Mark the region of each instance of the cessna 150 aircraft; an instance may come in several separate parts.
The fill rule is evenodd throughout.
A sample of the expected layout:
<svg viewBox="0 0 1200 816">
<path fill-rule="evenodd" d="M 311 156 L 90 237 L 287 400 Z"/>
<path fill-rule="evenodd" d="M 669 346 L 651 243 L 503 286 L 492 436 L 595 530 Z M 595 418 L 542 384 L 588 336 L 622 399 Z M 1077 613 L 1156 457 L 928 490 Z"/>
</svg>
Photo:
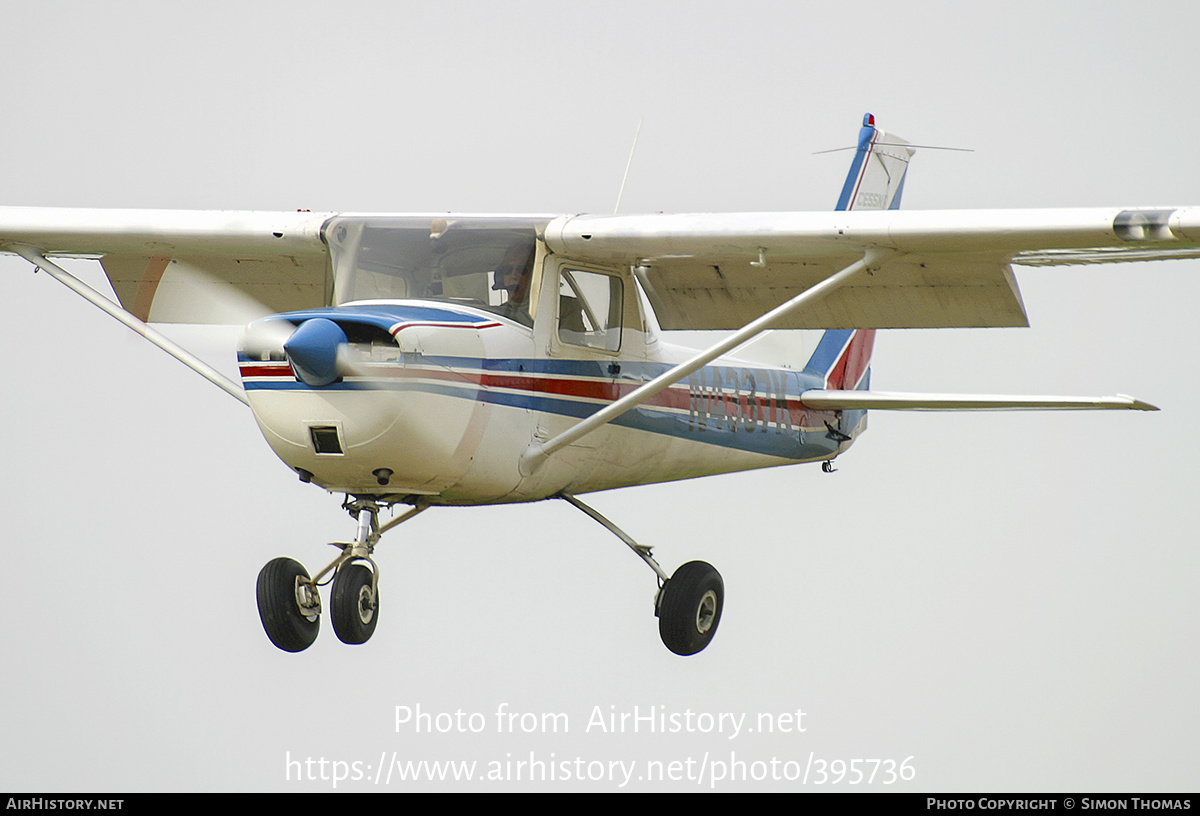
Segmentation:
<svg viewBox="0 0 1200 816">
<path fill-rule="evenodd" d="M 830 463 L 863 433 L 868 409 L 1154 409 L 1132 398 L 879 393 L 870 389 L 871 346 L 877 328 L 1018 326 L 1028 324 L 1011 266 L 1096 263 L 1200 256 L 1200 207 L 898 212 L 912 145 L 884 134 L 867 114 L 835 212 L 588 216 L 397 215 L 0 209 L 0 251 L 24 257 L 248 405 L 271 449 L 304 481 L 340 494 L 358 529 L 333 562 L 313 575 L 289 557 L 272 560 L 259 574 L 257 592 L 262 625 L 273 644 L 292 653 L 313 644 L 324 609 L 318 587 L 332 575 L 328 612 L 343 643 L 365 643 L 378 622 L 380 589 L 373 551 L 382 534 L 428 507 L 564 499 L 605 526 L 646 562 L 659 578 L 655 604 L 662 641 L 675 654 L 691 655 L 707 647 L 721 620 L 724 589 L 720 573 L 702 561 L 686 563 L 669 576 L 643 546 L 578 498 L 592 491 L 802 462 Z M 158 333 L 150 322 L 231 323 L 225 304 L 237 292 L 263 305 L 239 348 L 240 387 Z M 775 367 L 728 355 L 769 328 L 781 330 L 791 350 Z M 57 266 L 52 257 L 99 258 L 119 305 Z M 699 353 L 670 346 L 659 333 L 679 329 L 729 331 L 722 341 Z M 398 505 L 410 509 L 384 523 L 380 515 Z"/>
</svg>

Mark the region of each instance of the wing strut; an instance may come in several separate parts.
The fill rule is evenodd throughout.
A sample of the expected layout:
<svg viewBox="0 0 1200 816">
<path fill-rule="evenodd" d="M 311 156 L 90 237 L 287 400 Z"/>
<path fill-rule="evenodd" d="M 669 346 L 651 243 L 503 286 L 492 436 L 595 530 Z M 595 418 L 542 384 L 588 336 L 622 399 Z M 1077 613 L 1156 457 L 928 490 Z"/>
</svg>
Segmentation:
<svg viewBox="0 0 1200 816">
<path fill-rule="evenodd" d="M 685 362 L 672 368 L 563 432 L 543 443 L 533 442 L 523 454 L 520 465 L 522 473 L 530 475 L 554 452 L 615 419 L 716 359 L 770 328 L 775 323 L 803 306 L 837 288 L 863 270 L 876 264 L 890 253 L 885 250 L 871 249 L 864 253 L 863 257 L 761 316 Z"/>
<path fill-rule="evenodd" d="M 6 247 L 45 272 L 123 324 L 244 404 L 249 404 L 243 389 L 236 383 L 199 358 L 187 351 L 147 324 L 116 304 L 99 292 L 49 260 L 36 249 L 28 245 L 13 243 Z"/>
</svg>

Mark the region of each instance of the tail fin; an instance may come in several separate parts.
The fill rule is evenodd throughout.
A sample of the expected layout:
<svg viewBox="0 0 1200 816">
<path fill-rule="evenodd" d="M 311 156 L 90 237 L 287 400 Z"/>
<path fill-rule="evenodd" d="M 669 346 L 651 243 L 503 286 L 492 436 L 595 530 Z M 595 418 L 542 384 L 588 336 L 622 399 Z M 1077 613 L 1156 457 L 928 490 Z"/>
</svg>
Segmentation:
<svg viewBox="0 0 1200 816">
<path fill-rule="evenodd" d="M 899 209 L 908 162 L 914 152 L 907 141 L 888 135 L 875 127 L 874 116 L 868 113 L 864 115 L 856 152 L 835 210 Z M 825 331 L 806 367 L 806 372 L 822 377 L 828 389 L 835 382 L 843 390 L 867 390 L 870 386 L 870 362 L 875 333 L 875 329 L 844 329 Z M 866 410 L 843 410 L 837 428 L 848 440 L 866 429 Z"/>
<path fill-rule="evenodd" d="M 899 208 L 909 159 L 915 153 L 907 141 L 888 135 L 875 127 L 874 116 L 868 113 L 864 115 L 855 156 L 835 210 L 863 209 L 880 210 Z"/>
<path fill-rule="evenodd" d="M 874 116 L 869 113 L 864 115 L 856 152 L 837 205 L 836 210 L 865 209 L 899 209 L 909 159 L 915 151 L 907 141 L 888 135 L 876 128 Z M 865 329 L 832 329 L 825 332 L 804 369 L 810 374 L 822 377 L 829 389 L 832 383 L 840 383 L 838 389 L 859 390 L 870 388 L 870 360 L 875 330 Z"/>
<path fill-rule="evenodd" d="M 875 127 L 874 115 L 866 113 L 859 135 L 857 149 L 835 210 L 899 209 L 909 159 L 915 151 L 905 140 L 889 135 Z M 826 389 L 849 390 L 867 390 L 870 384 L 870 362 L 875 333 L 874 329 L 830 329 L 819 333 L 819 338 L 804 368 L 806 373 L 821 378 Z M 847 433 L 856 432 L 866 413 L 860 410 L 846 410 L 842 421 Z M 762 347 L 767 347 L 767 337 L 775 332 L 761 334 Z M 738 352 L 744 354 L 749 345 Z"/>
</svg>

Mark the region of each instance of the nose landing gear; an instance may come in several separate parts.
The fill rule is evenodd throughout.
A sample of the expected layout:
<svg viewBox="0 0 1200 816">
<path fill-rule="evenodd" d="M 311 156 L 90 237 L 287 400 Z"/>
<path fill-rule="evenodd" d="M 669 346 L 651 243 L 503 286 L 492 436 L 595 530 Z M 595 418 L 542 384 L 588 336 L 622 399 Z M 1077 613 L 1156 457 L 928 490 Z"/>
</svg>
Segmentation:
<svg viewBox="0 0 1200 816">
<path fill-rule="evenodd" d="M 332 572 L 331 620 L 336 636 L 345 644 L 363 644 L 374 634 L 379 614 L 379 569 L 371 556 L 382 534 L 425 509 L 429 505 L 418 505 L 382 526 L 378 522 L 378 510 L 395 502 L 381 502 L 376 497 L 356 497 L 345 502 L 343 506 L 359 523 L 354 542 L 332 544 L 342 550 L 335 560 L 311 578 L 301 563 L 289 558 L 277 558 L 268 563 L 258 574 L 257 601 L 261 622 L 270 641 L 283 651 L 298 652 L 310 647 L 318 635 L 322 608 L 318 588 L 322 578 Z"/>
</svg>

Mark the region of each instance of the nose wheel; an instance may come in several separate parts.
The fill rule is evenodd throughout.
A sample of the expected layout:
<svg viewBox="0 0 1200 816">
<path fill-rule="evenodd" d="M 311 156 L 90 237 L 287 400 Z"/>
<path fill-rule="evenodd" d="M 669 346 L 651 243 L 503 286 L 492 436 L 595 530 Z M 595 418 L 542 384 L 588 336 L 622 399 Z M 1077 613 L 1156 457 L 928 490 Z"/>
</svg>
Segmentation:
<svg viewBox="0 0 1200 816">
<path fill-rule="evenodd" d="M 330 608 L 332 626 L 337 636 L 343 643 L 354 645 L 364 643 L 373 635 L 378 619 L 379 597 L 376 578 L 377 574 L 362 563 L 344 564 L 334 575 Z"/>
<path fill-rule="evenodd" d="M 294 653 L 308 648 L 315 640 L 319 632 L 320 614 L 321 610 L 319 594 L 306 569 L 298 562 L 289 558 L 276 558 L 263 567 L 258 576 L 256 593 L 260 618 L 268 639 L 281 650 Z"/>
</svg>

